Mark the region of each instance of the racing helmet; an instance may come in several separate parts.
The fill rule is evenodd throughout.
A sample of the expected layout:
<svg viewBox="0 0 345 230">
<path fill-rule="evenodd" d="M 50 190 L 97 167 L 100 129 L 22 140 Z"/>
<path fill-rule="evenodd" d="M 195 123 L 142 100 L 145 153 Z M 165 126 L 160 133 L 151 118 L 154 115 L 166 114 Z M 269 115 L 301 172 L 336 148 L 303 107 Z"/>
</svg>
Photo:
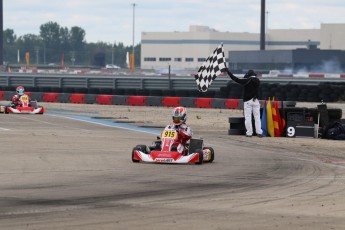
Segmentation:
<svg viewBox="0 0 345 230">
<path fill-rule="evenodd" d="M 18 86 L 16 89 L 17 94 L 20 95 L 24 95 L 25 90 L 23 86 Z"/>
<path fill-rule="evenodd" d="M 187 112 L 185 108 L 183 107 L 177 107 L 173 109 L 172 115 L 173 123 L 177 125 L 180 125 L 186 122 L 187 116 Z"/>
</svg>

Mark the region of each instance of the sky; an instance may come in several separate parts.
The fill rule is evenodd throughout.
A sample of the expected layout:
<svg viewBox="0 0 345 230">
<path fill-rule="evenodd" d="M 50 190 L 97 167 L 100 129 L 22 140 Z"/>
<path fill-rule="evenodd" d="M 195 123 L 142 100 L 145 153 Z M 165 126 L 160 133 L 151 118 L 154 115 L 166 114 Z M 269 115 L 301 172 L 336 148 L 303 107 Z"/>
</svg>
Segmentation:
<svg viewBox="0 0 345 230">
<path fill-rule="evenodd" d="M 62 27 L 70 28 L 77 25 L 86 31 L 86 42 L 96 42 L 100 41 L 113 44 L 121 42 L 130 47 L 133 43 L 133 15 L 134 17 L 134 45 L 140 43 L 142 32 L 170 32 L 177 31 L 184 32 L 188 31 L 190 25 L 208 26 L 220 32 L 241 32 L 260 33 L 260 22 L 261 0 L 227 0 L 223 1 L 207 0 L 101 0 L 94 1 L 90 0 L 60 0 L 56 1 L 38 0 L 3 0 L 3 29 L 13 29 L 17 37 L 27 34 L 34 34 L 39 35 L 40 26 L 50 21 L 58 23 Z M 345 0 L 266 0 L 266 24 L 269 29 L 319 29 L 322 23 L 345 23 Z"/>
</svg>

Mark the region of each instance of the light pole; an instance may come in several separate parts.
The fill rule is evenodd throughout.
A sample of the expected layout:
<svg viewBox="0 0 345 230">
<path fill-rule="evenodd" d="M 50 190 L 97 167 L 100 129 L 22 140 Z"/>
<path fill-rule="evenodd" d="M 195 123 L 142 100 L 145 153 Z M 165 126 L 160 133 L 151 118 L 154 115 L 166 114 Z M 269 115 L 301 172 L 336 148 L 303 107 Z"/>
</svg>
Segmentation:
<svg viewBox="0 0 345 230">
<path fill-rule="evenodd" d="M 265 0 L 261 0 L 261 20 L 260 37 L 260 50 L 265 50 Z"/>
<path fill-rule="evenodd" d="M 0 19 L 0 65 L 3 65 L 3 0 L 0 0 L 0 14 L 1 12 Z"/>
<path fill-rule="evenodd" d="M 115 49 L 113 44 L 111 51 L 112 49 L 112 65 L 114 65 L 114 49 Z"/>
<path fill-rule="evenodd" d="M 135 8 L 136 4 L 134 3 L 132 4 L 133 8 L 133 37 L 132 52 L 130 66 L 130 67 L 133 71 L 135 67 L 134 59 L 135 61 L 135 55 L 134 57 L 135 51 L 134 45 L 135 31 Z"/>
<path fill-rule="evenodd" d="M 266 19 L 265 34 L 265 42 L 268 42 L 268 17 L 269 11 L 266 11 Z"/>
</svg>

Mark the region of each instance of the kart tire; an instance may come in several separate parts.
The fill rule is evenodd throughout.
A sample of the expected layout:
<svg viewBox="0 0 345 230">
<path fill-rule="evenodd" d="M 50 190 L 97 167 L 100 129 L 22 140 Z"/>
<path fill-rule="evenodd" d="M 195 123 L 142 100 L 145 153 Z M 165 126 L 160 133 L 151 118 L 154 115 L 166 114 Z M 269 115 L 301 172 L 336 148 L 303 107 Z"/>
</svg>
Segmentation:
<svg viewBox="0 0 345 230">
<path fill-rule="evenodd" d="M 206 162 L 212 163 L 214 160 L 214 156 L 215 158 L 214 153 L 214 149 L 211 147 L 205 147 L 202 149 L 209 149 L 211 153 L 211 157 L 209 161 Z"/>
<path fill-rule="evenodd" d="M 148 150 L 146 145 L 138 145 L 134 148 L 138 148 L 136 149 L 139 150 L 145 153 L 146 154 L 148 154 Z"/>
<path fill-rule="evenodd" d="M 195 163 L 198 165 L 201 165 L 203 162 L 203 153 L 201 149 L 196 149 L 195 152 L 199 154 L 199 161 Z"/>
<path fill-rule="evenodd" d="M 140 161 L 136 159 L 134 157 L 134 151 L 137 150 L 141 150 L 139 148 L 135 147 L 134 147 L 132 151 L 132 162 L 137 163 Z"/>
</svg>

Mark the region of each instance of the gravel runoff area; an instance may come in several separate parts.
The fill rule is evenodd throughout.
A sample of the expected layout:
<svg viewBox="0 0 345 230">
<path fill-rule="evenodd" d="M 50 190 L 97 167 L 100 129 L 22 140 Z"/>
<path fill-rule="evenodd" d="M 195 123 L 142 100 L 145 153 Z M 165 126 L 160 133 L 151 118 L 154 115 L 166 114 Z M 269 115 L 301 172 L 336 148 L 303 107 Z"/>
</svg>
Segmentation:
<svg viewBox="0 0 345 230">
<path fill-rule="evenodd" d="M 166 124 L 171 123 L 171 112 L 173 108 L 163 107 L 130 106 L 112 105 L 84 104 L 43 103 L 40 104 L 46 107 L 48 113 L 63 113 L 81 115 L 111 120 L 119 122 L 131 123 L 142 126 L 158 128 L 164 128 Z M 289 138 L 285 137 L 273 138 L 269 137 L 263 138 L 252 137 L 250 141 L 266 146 L 295 150 L 301 150 L 302 153 L 312 154 L 326 162 L 329 161 L 338 161 L 345 157 L 344 142 L 340 141 L 311 138 Z M 201 132 L 204 138 L 207 139 L 207 134 L 212 137 L 225 136 L 238 140 L 249 141 L 245 136 L 228 135 L 229 123 L 229 117 L 236 117 L 243 116 L 243 110 L 215 109 L 187 108 L 188 114 L 187 122 L 193 130 L 195 136 L 199 137 Z M 338 108 L 342 109 L 342 118 L 345 118 L 345 103 L 328 103 L 327 108 Z M 296 107 L 316 108 L 319 103 L 303 103 L 297 102 Z"/>
</svg>

